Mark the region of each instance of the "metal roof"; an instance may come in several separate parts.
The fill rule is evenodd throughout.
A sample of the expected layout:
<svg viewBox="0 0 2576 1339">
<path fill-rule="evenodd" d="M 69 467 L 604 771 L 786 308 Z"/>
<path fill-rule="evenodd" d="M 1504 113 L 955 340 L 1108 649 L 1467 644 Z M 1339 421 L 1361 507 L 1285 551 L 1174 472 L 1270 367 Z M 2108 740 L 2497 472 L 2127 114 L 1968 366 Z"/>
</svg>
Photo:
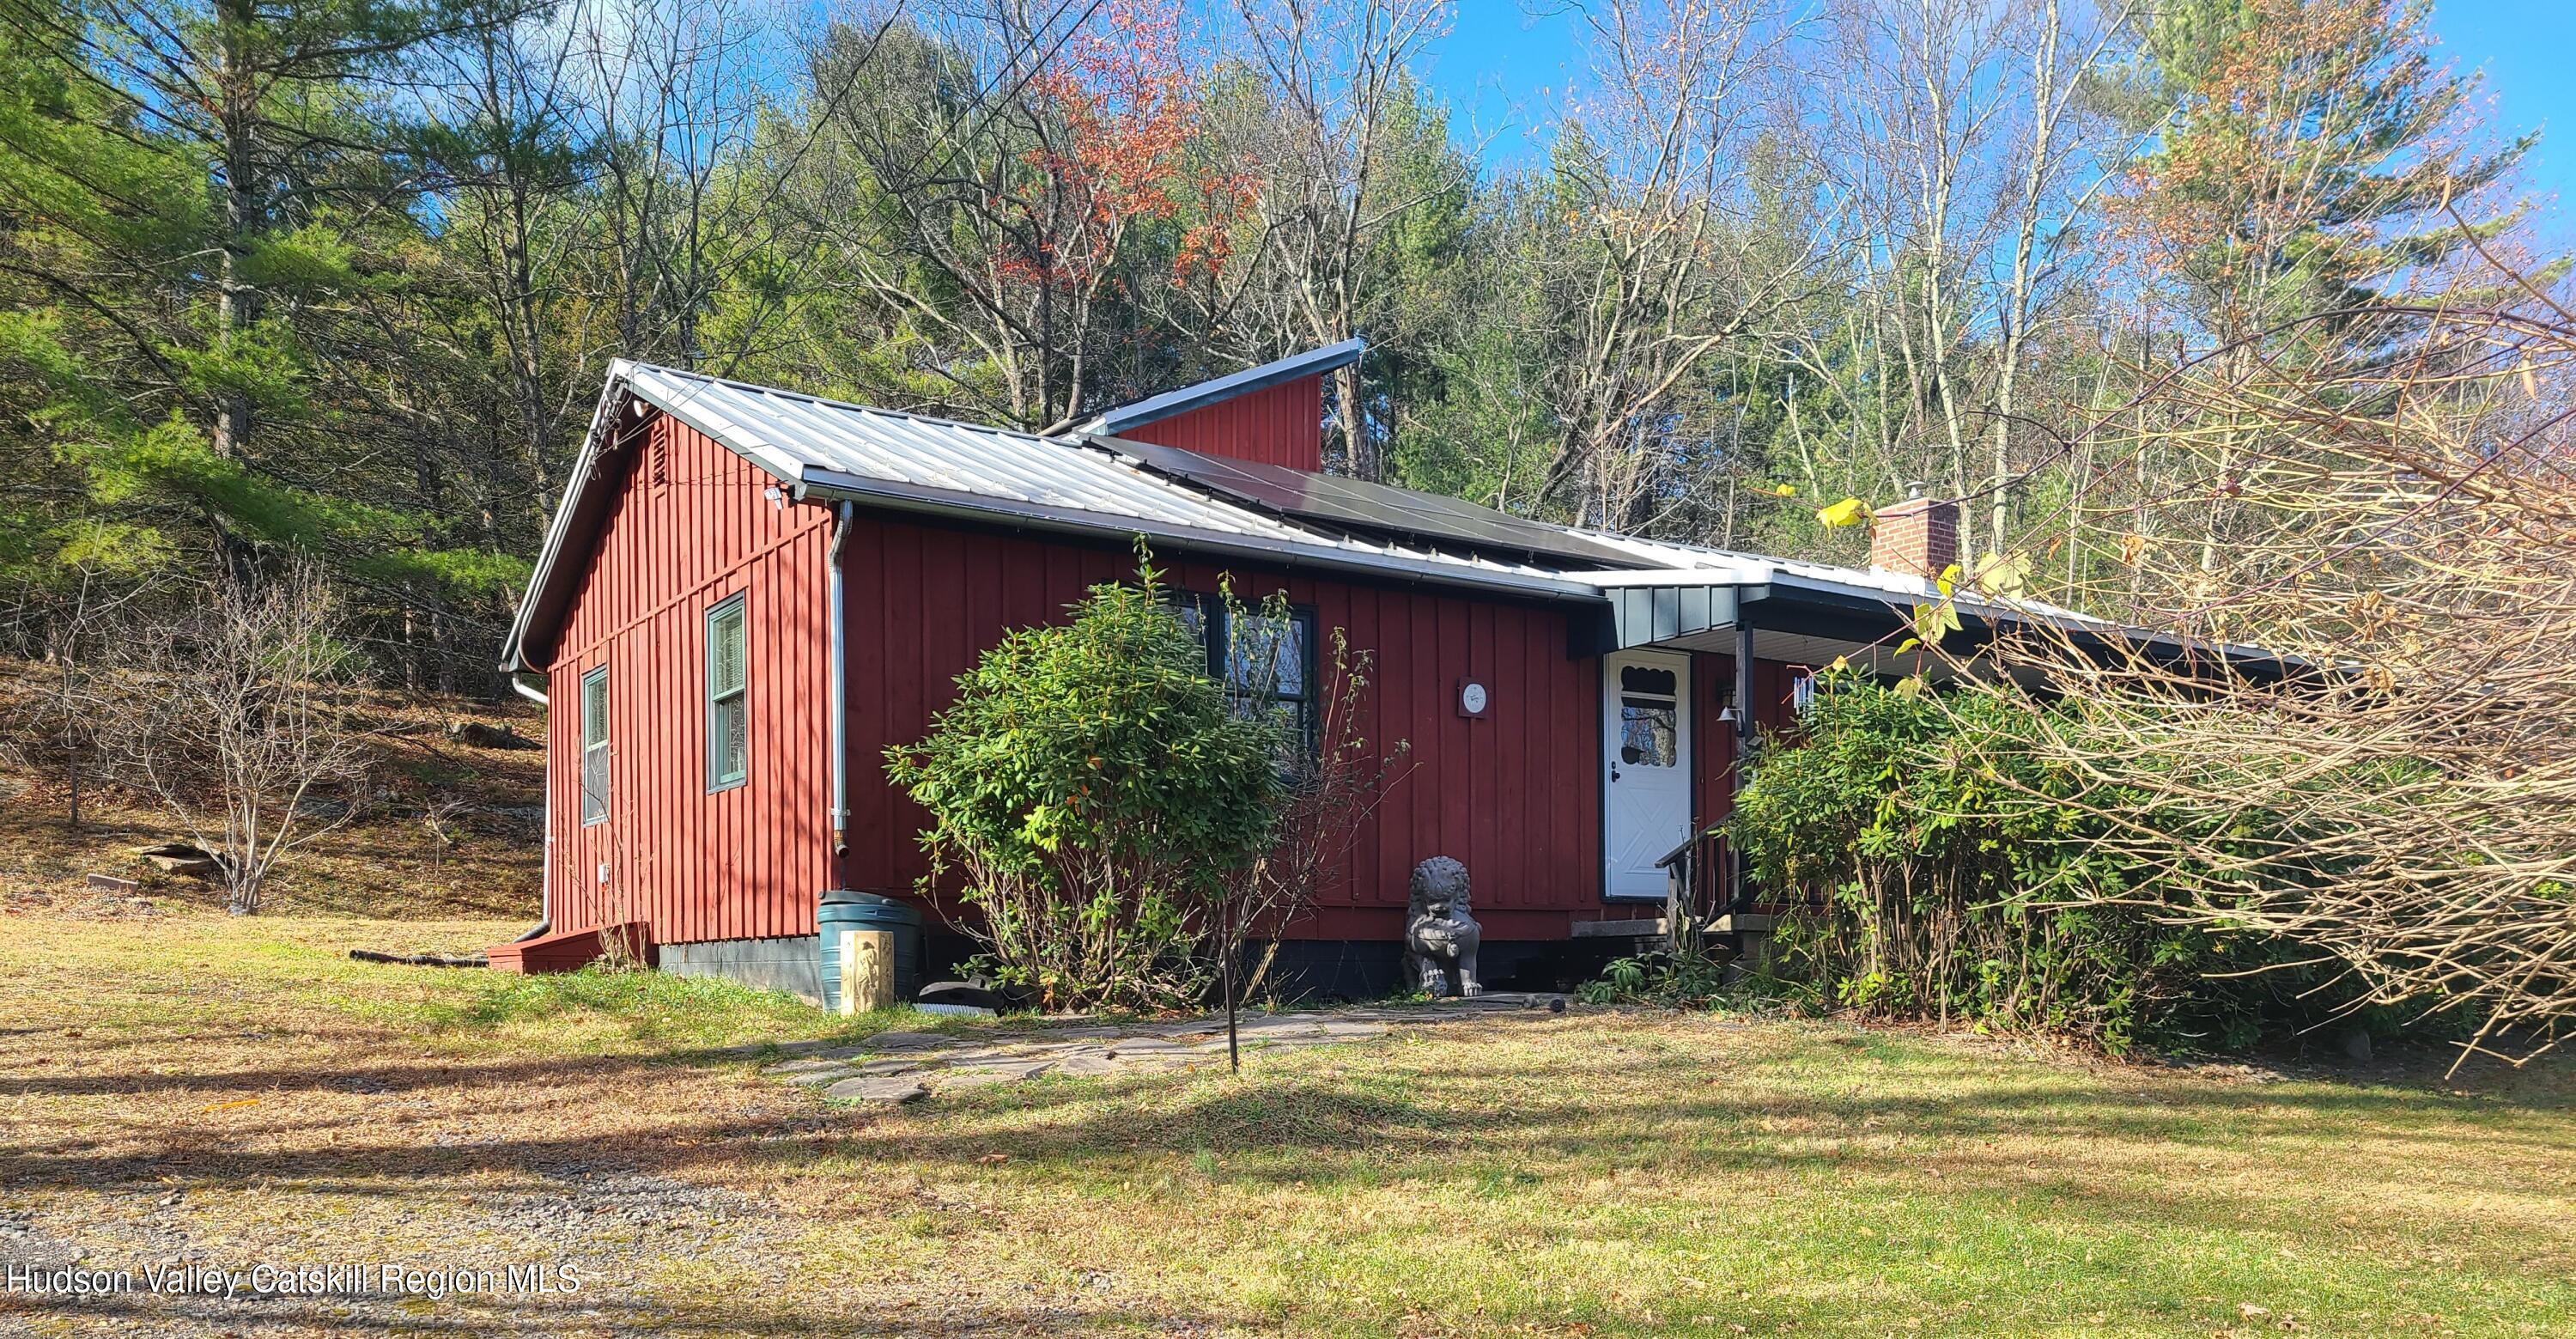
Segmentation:
<svg viewBox="0 0 2576 1339">
<path fill-rule="evenodd" d="M 529 633 L 561 613 L 572 576 L 562 557 L 596 523 L 598 459 L 614 438 L 607 428 L 628 403 L 655 407 L 755 463 L 798 499 L 853 498 L 886 508 L 1115 538 L 1139 536 L 1198 552 L 1493 590 L 1527 597 L 1595 601 L 1598 593 L 1552 568 L 1334 533 L 1256 511 L 1143 468 L 1121 452 L 1132 445 L 1111 439 L 1055 438 L 889 411 L 619 359 L 614 363 L 568 491 L 557 511 L 505 648 L 504 670 L 521 669 Z"/>
<path fill-rule="evenodd" d="M 792 484 L 816 482 L 819 474 L 853 492 L 872 482 L 938 490 L 964 496 L 1116 518 L 1120 527 L 1166 525 L 1284 540 L 1304 539 L 1305 532 L 1243 508 L 1231 506 L 1072 442 L 854 405 L 649 365 L 631 365 L 626 382 L 636 397 L 670 414 Z"/>
<path fill-rule="evenodd" d="M 1336 370 L 1359 360 L 1365 352 L 1365 341 L 1354 338 L 1108 410 L 1082 426 L 1082 431 L 1116 433 L 1306 376 Z"/>
<path fill-rule="evenodd" d="M 1051 437 L 889 411 L 620 359 L 613 363 L 567 495 L 557 510 L 505 647 L 504 670 L 522 669 L 531 632 L 552 630 L 568 603 L 579 565 L 562 561 L 594 532 L 604 511 L 599 458 L 613 444 L 615 415 L 655 407 L 755 463 L 797 500 L 860 500 L 872 507 L 1104 538 L 1142 538 L 1179 550 L 1583 604 L 1615 613 L 1634 605 L 1643 627 L 1661 627 L 1667 604 L 1713 621 L 1721 605 L 1779 596 L 1889 612 L 1940 597 L 1929 582 L 1902 573 L 1820 564 L 1571 527 L 1543 526 L 1598 546 L 1604 561 L 1586 566 L 1561 553 L 1547 563 L 1430 547 L 1438 536 L 1349 534 L 1309 518 L 1273 514 L 1146 466 L 1135 443 L 1097 436 Z M 1962 591 L 1961 610 L 1993 620 L 2036 620 L 2110 632 L 2118 626 L 2046 604 L 1993 602 Z M 1357 341 L 1237 376 L 1302 376 L 1324 359 L 1358 357 Z M 1708 592 L 1735 587 L 1722 601 Z"/>
</svg>

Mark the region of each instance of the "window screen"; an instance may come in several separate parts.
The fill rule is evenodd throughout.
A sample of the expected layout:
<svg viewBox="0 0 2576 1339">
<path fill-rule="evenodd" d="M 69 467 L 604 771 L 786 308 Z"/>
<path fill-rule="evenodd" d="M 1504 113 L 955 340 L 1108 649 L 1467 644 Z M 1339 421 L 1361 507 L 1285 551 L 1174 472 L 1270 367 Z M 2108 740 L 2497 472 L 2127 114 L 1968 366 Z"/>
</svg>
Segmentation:
<svg viewBox="0 0 2576 1339">
<path fill-rule="evenodd" d="M 608 670 L 603 666 L 586 673 L 581 680 L 580 715 L 582 749 L 581 772 L 581 820 L 584 826 L 604 821 L 608 812 L 610 773 Z"/>
<path fill-rule="evenodd" d="M 737 595 L 710 610 L 707 623 L 708 763 L 708 786 L 711 791 L 741 784 L 747 777 L 747 707 L 745 649 L 745 613 L 743 597 Z"/>
</svg>

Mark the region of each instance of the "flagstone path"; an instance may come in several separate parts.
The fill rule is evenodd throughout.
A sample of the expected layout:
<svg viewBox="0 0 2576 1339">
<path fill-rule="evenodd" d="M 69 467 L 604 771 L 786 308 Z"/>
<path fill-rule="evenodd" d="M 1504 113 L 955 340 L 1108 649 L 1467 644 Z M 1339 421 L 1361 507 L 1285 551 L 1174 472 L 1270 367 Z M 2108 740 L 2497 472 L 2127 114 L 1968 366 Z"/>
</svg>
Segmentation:
<svg viewBox="0 0 2576 1339">
<path fill-rule="evenodd" d="M 950 1092 L 1053 1075 L 1085 1076 L 1187 1069 L 1226 1062 L 1226 1022 L 1219 1017 L 1113 1026 L 1083 1023 L 1005 1027 L 964 1033 L 884 1032 L 853 1046 L 808 1041 L 778 1045 L 775 1052 L 791 1057 L 762 1071 L 787 1083 L 818 1088 L 831 1100 L 894 1104 Z M 1473 999 L 1241 1015 L 1236 1032 L 1245 1053 L 1347 1043 L 1383 1036 L 1398 1028 L 1436 1024 L 1464 1017 L 1548 1017 L 1572 1006 L 1565 995 L 1491 992 Z"/>
</svg>

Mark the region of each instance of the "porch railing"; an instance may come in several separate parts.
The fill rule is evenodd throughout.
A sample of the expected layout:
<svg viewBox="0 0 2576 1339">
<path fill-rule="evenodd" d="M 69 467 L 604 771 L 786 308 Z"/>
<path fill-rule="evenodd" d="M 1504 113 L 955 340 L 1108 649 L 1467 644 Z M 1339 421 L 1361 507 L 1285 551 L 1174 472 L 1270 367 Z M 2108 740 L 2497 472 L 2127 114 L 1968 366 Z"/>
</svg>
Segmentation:
<svg viewBox="0 0 2576 1339">
<path fill-rule="evenodd" d="M 1735 882 L 1731 852 L 1724 838 L 1695 821 L 1692 835 L 1655 862 L 1667 876 L 1666 933 L 1676 949 L 1694 942 L 1716 916 L 1730 909 Z"/>
</svg>

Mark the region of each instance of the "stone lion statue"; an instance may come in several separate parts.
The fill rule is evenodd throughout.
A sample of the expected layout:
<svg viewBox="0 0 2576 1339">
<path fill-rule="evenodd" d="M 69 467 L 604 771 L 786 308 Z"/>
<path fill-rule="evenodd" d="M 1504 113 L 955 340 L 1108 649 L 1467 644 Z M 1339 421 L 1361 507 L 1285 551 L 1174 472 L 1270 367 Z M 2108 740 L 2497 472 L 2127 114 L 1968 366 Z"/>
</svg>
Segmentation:
<svg viewBox="0 0 2576 1339">
<path fill-rule="evenodd" d="M 1473 997 L 1483 993 L 1477 977 L 1477 959 L 1482 930 L 1471 915 L 1469 879 L 1465 866 L 1453 858 L 1437 855 L 1420 863 L 1412 873 L 1405 936 L 1406 964 L 1421 990 L 1436 999 L 1448 995 L 1448 968 L 1455 966 L 1461 996 Z"/>
</svg>

